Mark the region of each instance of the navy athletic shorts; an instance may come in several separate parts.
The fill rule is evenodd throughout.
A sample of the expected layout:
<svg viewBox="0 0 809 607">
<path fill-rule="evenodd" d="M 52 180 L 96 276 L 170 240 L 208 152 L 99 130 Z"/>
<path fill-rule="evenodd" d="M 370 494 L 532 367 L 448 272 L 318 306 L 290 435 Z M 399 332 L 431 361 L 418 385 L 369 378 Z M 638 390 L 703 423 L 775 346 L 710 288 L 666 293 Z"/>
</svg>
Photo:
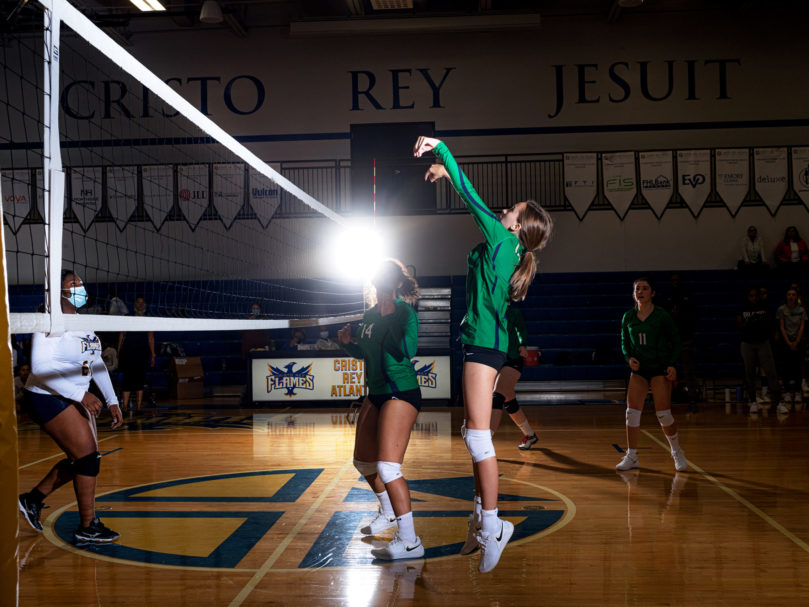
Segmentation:
<svg viewBox="0 0 809 607">
<path fill-rule="evenodd" d="M 74 405 L 73 401 L 55 395 L 38 393 L 27 390 L 24 391 L 23 410 L 38 424 L 42 426 L 54 418 L 67 408 Z"/>
<path fill-rule="evenodd" d="M 471 362 L 482 364 L 493 368 L 498 371 L 506 362 L 506 353 L 495 349 L 465 344 L 463 344 L 463 359 L 464 363 Z"/>
<path fill-rule="evenodd" d="M 419 412 L 421 408 L 421 393 L 419 388 L 409 390 L 383 394 L 369 394 L 368 397 L 371 403 L 379 410 L 385 402 L 392 400 L 400 400 L 409 403 Z"/>
</svg>

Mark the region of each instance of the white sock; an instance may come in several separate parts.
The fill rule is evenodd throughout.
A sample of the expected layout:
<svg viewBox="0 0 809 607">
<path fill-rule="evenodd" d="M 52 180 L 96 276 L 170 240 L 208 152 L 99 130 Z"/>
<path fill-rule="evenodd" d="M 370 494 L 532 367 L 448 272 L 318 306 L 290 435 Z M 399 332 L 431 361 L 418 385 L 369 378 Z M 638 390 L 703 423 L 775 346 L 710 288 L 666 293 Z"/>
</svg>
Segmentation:
<svg viewBox="0 0 809 607">
<path fill-rule="evenodd" d="M 679 440 L 678 438 L 678 434 L 671 435 L 673 436 L 666 435 L 666 437 L 671 447 L 672 451 L 679 450 L 680 448 Z"/>
<path fill-rule="evenodd" d="M 415 532 L 412 511 L 401 516 L 397 517 L 398 527 L 398 534 L 401 539 L 411 546 L 417 542 L 417 538 Z"/>
<path fill-rule="evenodd" d="M 535 434 L 535 433 L 527 419 L 521 424 L 519 424 L 519 427 L 525 436 L 529 436 L 529 437 Z"/>
<path fill-rule="evenodd" d="M 627 448 L 626 452 L 627 456 L 631 456 L 632 457 L 637 458 L 637 449 L 629 448 Z"/>
<path fill-rule="evenodd" d="M 383 513 L 390 518 L 395 516 L 389 496 L 386 490 L 382 492 L 375 494 L 379 501 Z"/>
<path fill-rule="evenodd" d="M 475 495 L 473 511 L 474 517 L 477 521 L 480 521 L 481 517 L 482 505 L 482 501 L 480 495 Z"/>
<path fill-rule="evenodd" d="M 500 525 L 498 517 L 498 509 L 496 508 L 492 510 L 481 510 L 482 519 L 482 523 L 481 527 L 482 531 L 485 535 L 489 535 L 498 533 L 500 529 Z"/>
</svg>

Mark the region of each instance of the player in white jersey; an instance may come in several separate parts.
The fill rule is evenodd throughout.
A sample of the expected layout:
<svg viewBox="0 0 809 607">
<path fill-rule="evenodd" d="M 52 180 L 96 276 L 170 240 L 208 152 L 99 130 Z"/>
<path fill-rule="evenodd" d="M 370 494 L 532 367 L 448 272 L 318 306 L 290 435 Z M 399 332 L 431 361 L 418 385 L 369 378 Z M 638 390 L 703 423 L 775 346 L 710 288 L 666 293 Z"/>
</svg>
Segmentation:
<svg viewBox="0 0 809 607">
<path fill-rule="evenodd" d="M 45 497 L 66 483 L 72 482 L 76 494 L 80 518 L 80 523 L 74 534 L 74 542 L 110 542 L 120 536 L 101 523 L 95 513 L 94 497 L 101 456 L 98 451 L 95 418 L 103 408 L 101 401 L 89 392 L 90 380 L 94 381 L 104 396 L 112 417 L 112 428 L 118 428 L 122 422 L 121 411 L 105 365 L 101 357 L 100 339 L 92 331 L 67 331 L 60 335 L 35 334 L 32 341 L 31 362 L 31 374 L 27 382 L 24 401 L 24 409 L 64 451 L 67 458 L 56 464 L 34 489 L 19 496 L 19 507 L 29 524 L 37 531 L 42 531 L 40 513 Z M 62 273 L 61 305 L 63 314 L 74 314 L 88 299 L 80 277 L 69 270 Z"/>
</svg>

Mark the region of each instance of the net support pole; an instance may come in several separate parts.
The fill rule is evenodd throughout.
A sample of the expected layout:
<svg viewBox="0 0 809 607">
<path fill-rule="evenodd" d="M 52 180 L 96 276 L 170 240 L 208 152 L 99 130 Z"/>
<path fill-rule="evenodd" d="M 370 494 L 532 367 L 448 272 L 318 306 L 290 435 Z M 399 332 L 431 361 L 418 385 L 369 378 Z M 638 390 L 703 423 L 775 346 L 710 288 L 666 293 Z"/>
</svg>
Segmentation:
<svg viewBox="0 0 809 607">
<path fill-rule="evenodd" d="M 18 519 L 17 506 L 18 484 L 18 454 L 17 427 L 12 360 L 9 326 L 9 307 L 4 236 L 4 230 L 0 230 L 0 246 L 2 250 L 0 265 L 3 289 L 0 307 L 0 334 L 5 335 L 5 340 L 0 341 L 0 487 L 4 487 L 0 495 L 0 606 L 16 606 L 18 602 Z M 2 217 L 2 192 L 0 192 L 0 217 Z"/>
<path fill-rule="evenodd" d="M 40 3 L 44 6 L 44 56 L 43 93 L 44 97 L 43 136 L 43 170 L 45 229 L 45 242 L 47 289 L 47 299 L 51 334 L 60 334 L 64 332 L 64 319 L 61 306 L 61 276 L 63 229 L 63 213 L 65 189 L 65 177 L 62 164 L 59 126 L 60 94 L 59 78 L 60 66 L 60 30 L 62 5 L 48 1 Z"/>
</svg>

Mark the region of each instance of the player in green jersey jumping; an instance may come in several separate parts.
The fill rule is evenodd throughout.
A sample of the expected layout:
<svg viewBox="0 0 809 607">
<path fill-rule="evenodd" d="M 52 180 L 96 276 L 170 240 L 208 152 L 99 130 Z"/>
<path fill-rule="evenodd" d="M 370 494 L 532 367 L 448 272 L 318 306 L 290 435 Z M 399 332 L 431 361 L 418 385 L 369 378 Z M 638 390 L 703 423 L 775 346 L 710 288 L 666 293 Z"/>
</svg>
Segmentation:
<svg viewBox="0 0 809 607">
<path fill-rule="evenodd" d="M 472 457 L 475 476 L 480 482 L 475 492 L 481 497 L 480 512 L 476 509 L 470 517 L 468 541 L 473 535 L 482 551 L 479 569 L 482 573 L 490 571 L 496 566 L 501 554 L 513 531 L 513 524 L 497 517 L 498 468 L 490 429 L 493 391 L 497 374 L 505 362 L 508 345 L 508 330 L 505 314 L 510 300 L 523 300 L 536 272 L 533 250 L 544 247 L 551 233 L 552 222 L 549 214 L 535 201 L 520 202 L 498 214 L 491 211 L 481 199 L 443 142 L 430 137 L 419 137 L 414 147 L 414 156 L 419 157 L 430 150 L 443 163 L 430 166 L 424 180 L 434 182 L 447 177 L 466 205 L 486 239 L 469 253 L 466 286 L 466 315 L 461 325 L 464 360 L 462 375 L 462 389 L 465 411 L 465 443 Z"/>
<path fill-rule="evenodd" d="M 669 443 L 676 470 L 683 471 L 689 469 L 686 457 L 679 443 L 676 422 L 671 412 L 671 398 L 672 384 L 677 378 L 675 365 L 680 353 L 680 339 L 673 319 L 662 307 L 654 306 L 653 299 L 655 292 L 647 278 L 638 278 L 632 286 L 636 306 L 623 315 L 621 331 L 621 342 L 622 350 L 631 370 L 627 394 L 626 424 L 627 453 L 615 467 L 621 472 L 639 467 L 637 452 L 641 416 L 646 396 L 651 388 L 658 421 Z"/>
<path fill-rule="evenodd" d="M 421 393 L 411 359 L 417 353 L 418 321 L 412 306 L 418 298 L 418 285 L 400 261 L 391 259 L 384 261 L 372 280 L 378 302 L 365 313 L 359 327 L 356 341 L 352 341 L 351 326 L 347 325 L 337 333 L 343 348 L 353 357 L 364 359 L 368 391 L 357 420 L 354 456 L 354 465 L 370 485 L 380 503 L 377 517 L 360 531 L 367 535 L 375 535 L 398 524 L 397 534 L 387 546 L 372 550 L 372 555 L 381 560 L 412 559 L 424 556 L 424 547 L 415 533 L 408 484 L 400 472 L 411 431 L 421 406 Z"/>
</svg>

